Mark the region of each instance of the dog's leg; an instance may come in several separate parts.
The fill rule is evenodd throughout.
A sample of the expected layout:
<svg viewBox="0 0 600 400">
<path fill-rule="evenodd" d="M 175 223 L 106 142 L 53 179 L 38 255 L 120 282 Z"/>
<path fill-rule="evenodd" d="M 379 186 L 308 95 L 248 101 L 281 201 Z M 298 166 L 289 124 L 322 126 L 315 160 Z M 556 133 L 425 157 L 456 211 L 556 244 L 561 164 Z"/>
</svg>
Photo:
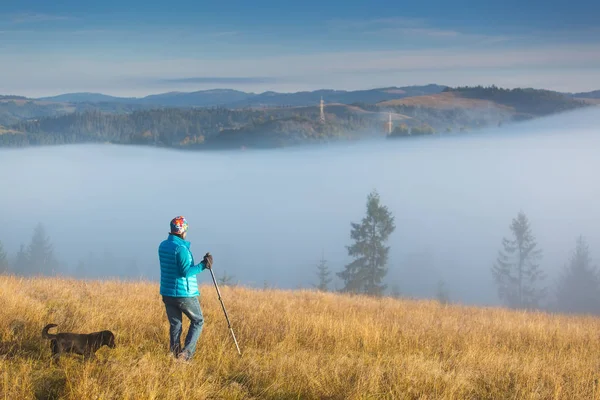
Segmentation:
<svg viewBox="0 0 600 400">
<path fill-rule="evenodd" d="M 91 349 L 89 349 L 85 351 L 84 355 L 84 359 L 85 361 L 89 361 L 96 360 L 97 358 L 94 351 Z"/>
<path fill-rule="evenodd" d="M 51 347 L 52 353 L 51 364 L 59 364 L 60 354 L 61 356 L 62 349 L 58 343 L 57 340 L 53 339 L 52 341 L 51 339 Z"/>
</svg>

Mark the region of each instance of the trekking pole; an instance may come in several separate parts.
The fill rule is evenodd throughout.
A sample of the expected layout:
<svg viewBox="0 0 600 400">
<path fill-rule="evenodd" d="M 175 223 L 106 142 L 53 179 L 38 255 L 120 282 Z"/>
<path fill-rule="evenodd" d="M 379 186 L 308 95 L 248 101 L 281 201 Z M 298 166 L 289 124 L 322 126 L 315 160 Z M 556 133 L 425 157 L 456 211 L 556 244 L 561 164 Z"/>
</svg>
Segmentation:
<svg viewBox="0 0 600 400">
<path fill-rule="evenodd" d="M 242 355 L 237 341 L 229 319 L 228 315 L 221 297 L 221 294 L 214 275 L 212 268 L 212 262 L 209 261 L 210 271 L 214 285 L 216 289 L 218 296 L 218 298 L 220 302 L 227 321 L 229 330 L 230 330 L 232 336 L 236 346 L 238 352 L 240 356 Z M 205 255 L 210 255 L 210 252 Z"/>
</svg>

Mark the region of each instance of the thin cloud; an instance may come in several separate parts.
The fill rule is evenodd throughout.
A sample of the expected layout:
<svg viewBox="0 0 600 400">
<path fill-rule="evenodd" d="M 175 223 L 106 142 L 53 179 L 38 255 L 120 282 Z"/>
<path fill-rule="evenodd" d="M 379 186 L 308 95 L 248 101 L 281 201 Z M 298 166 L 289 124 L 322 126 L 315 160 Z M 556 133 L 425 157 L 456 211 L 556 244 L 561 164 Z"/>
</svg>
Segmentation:
<svg viewBox="0 0 600 400">
<path fill-rule="evenodd" d="M 353 19 L 332 19 L 326 22 L 326 23 L 330 30 L 335 31 L 371 31 L 377 29 L 402 26 L 403 27 L 420 27 L 425 25 L 426 23 L 425 19 L 419 18 L 397 17 L 391 17 L 389 18 L 363 19 L 359 20 Z"/>
<path fill-rule="evenodd" d="M 327 25 L 332 32 L 360 34 L 366 36 L 379 36 L 386 37 L 394 35 L 401 36 L 406 36 L 429 39 L 464 41 L 475 41 L 483 43 L 496 43 L 509 40 L 512 37 L 505 35 L 491 35 L 473 34 L 454 29 L 446 29 L 431 25 L 427 20 L 420 18 L 393 17 L 389 18 L 385 18 L 358 20 L 348 20 L 338 19 L 328 21 Z"/>
<path fill-rule="evenodd" d="M 51 64 L 65 68 L 77 65 L 77 71 L 96 71 L 99 76 L 124 76 L 132 72 L 138 77 L 154 78 L 161 77 L 167 82 L 194 80 L 201 82 L 262 82 L 294 76 L 306 76 L 330 73 L 353 72 L 397 71 L 418 69 L 485 68 L 535 68 L 596 67 L 600 66 L 600 44 L 589 45 L 525 46 L 518 48 L 500 50 L 493 48 L 461 49 L 432 49 L 389 51 L 324 52 L 307 54 L 275 55 L 260 57 L 239 57 L 235 59 L 222 59 L 189 57 L 168 59 L 160 58 L 145 61 L 139 60 L 89 60 L 74 54 L 69 56 L 46 53 L 31 55 L 31 59 L 43 59 L 46 65 Z M 23 56 L 0 54 L 0 60 L 7 64 L 0 63 L 0 73 L 10 76 L 25 72 L 22 67 L 18 71 L 11 67 L 9 61 L 21 58 Z M 46 75 L 55 74 L 52 68 L 38 68 L 38 64 L 31 64 L 29 74 L 38 75 L 42 72 Z M 238 75 L 241 70 L 245 75 Z"/>
<path fill-rule="evenodd" d="M 279 79 L 268 77 L 186 77 L 182 78 L 162 78 L 155 81 L 157 83 L 200 83 L 207 84 L 205 83 L 218 84 L 250 84 L 271 83 L 275 83 L 279 81 Z"/>
<path fill-rule="evenodd" d="M 11 30 L 6 30 L 0 31 L 0 35 L 1 34 L 9 36 L 19 35 L 37 33 L 37 31 L 33 29 L 15 29 Z"/>
<path fill-rule="evenodd" d="M 209 34 L 208 36 L 213 37 L 227 37 L 236 36 L 240 33 L 237 31 L 224 31 L 222 32 L 217 32 Z"/>
<path fill-rule="evenodd" d="M 67 31 L 66 33 L 74 35 L 92 35 L 103 34 L 101 35 L 108 34 L 117 33 L 121 32 L 116 30 L 100 29 L 81 29 L 83 30 L 79 30 Z"/>
<path fill-rule="evenodd" d="M 47 22 L 52 21 L 62 21 L 75 19 L 71 16 L 50 14 L 36 13 L 23 13 L 14 15 L 10 18 L 11 22 L 16 24 L 29 23 Z"/>
<path fill-rule="evenodd" d="M 454 30 L 448 30 L 432 28 L 401 27 L 390 27 L 386 28 L 379 28 L 375 30 L 362 32 L 363 34 L 368 35 L 390 35 L 395 34 L 408 35 L 437 38 L 453 38 L 462 37 L 466 36 L 466 35 Z"/>
</svg>

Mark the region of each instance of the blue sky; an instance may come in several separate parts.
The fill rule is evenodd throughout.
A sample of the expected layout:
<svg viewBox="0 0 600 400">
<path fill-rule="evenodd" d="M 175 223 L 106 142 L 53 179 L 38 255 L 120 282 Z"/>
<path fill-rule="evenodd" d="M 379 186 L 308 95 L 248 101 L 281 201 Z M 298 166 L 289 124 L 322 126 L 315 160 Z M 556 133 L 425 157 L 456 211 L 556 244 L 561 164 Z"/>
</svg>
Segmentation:
<svg viewBox="0 0 600 400">
<path fill-rule="evenodd" d="M 600 1 L 465 1 L 316 1 L 181 1 L 158 2 L 114 0 L 87 2 L 68 0 L 3 0 L 0 10 L 0 92 L 36 96 L 88 90 L 127 97 L 174 90 L 186 91 L 225 87 L 258 92 L 267 90 L 292 91 L 322 88 L 351 89 L 433 83 L 450 85 L 491 84 L 508 87 L 524 86 L 569 91 L 586 91 L 600 88 Z"/>
</svg>

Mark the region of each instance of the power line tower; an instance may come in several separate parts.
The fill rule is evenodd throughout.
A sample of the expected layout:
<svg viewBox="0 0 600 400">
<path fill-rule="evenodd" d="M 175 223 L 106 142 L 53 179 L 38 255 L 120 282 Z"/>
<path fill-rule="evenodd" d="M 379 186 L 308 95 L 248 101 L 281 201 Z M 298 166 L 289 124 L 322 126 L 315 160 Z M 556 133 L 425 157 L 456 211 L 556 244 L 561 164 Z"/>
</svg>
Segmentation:
<svg viewBox="0 0 600 400">
<path fill-rule="evenodd" d="M 321 96 L 320 105 L 320 123 L 325 123 L 324 105 L 324 102 L 322 97 Z"/>
</svg>

